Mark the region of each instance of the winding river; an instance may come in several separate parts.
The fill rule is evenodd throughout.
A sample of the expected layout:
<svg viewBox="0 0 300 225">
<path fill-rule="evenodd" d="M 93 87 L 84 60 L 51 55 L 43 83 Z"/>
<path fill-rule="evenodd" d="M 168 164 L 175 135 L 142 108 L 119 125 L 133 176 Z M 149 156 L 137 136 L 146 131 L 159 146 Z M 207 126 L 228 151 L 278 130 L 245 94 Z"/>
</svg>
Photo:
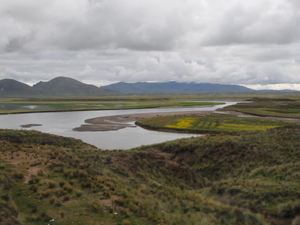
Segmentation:
<svg viewBox="0 0 300 225">
<path fill-rule="evenodd" d="M 180 138 L 185 138 L 195 136 L 199 136 L 194 134 L 185 134 L 151 131 L 138 127 L 129 127 L 115 131 L 81 132 L 74 131 L 73 128 L 78 127 L 83 124 L 86 119 L 98 117 L 144 113 L 176 112 L 182 112 L 186 111 L 191 112 L 212 111 L 230 105 L 236 104 L 238 102 L 226 102 L 225 104 L 212 106 L 213 107 L 187 107 L 177 108 L 179 107 L 165 108 L 139 109 L 127 110 L 113 110 L 85 111 L 63 112 L 41 113 L 30 113 L 24 114 L 2 115 L 0 117 L 0 128 L 5 129 L 31 129 L 53 134 L 80 139 L 99 148 L 111 150 L 116 149 L 128 149 L 140 146 L 163 142 Z M 27 128 L 22 128 L 21 126 L 27 124 L 38 124 L 41 126 L 35 126 Z"/>
</svg>

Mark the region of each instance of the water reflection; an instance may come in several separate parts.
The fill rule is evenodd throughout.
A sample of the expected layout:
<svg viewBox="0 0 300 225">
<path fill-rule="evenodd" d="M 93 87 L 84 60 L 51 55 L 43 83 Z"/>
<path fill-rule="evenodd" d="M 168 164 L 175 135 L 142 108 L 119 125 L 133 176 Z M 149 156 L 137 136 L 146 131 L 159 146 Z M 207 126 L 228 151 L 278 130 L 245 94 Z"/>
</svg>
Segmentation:
<svg viewBox="0 0 300 225">
<path fill-rule="evenodd" d="M 48 106 L 34 105 L 0 105 L 0 108 L 3 109 L 11 110 L 24 109 L 32 109 L 30 110 L 37 109 L 45 109 L 49 108 Z"/>
</svg>

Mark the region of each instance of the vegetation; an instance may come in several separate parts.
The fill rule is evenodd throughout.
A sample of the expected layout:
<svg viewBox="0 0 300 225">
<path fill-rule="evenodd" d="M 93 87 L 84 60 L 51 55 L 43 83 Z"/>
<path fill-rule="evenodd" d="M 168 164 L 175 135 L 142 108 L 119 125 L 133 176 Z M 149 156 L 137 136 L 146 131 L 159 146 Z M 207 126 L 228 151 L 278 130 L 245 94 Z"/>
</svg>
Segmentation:
<svg viewBox="0 0 300 225">
<path fill-rule="evenodd" d="M 0 186 L 1 190 L 0 211 L 0 219 L 3 224 L 42 224 L 54 219 L 56 224 L 200 224 L 297 224 L 299 212 L 299 203 L 297 199 L 300 194 L 299 178 L 300 152 L 299 125 L 289 125 L 245 135 L 226 136 L 222 135 L 184 139 L 151 146 L 146 146 L 127 151 L 102 151 L 75 139 L 65 138 L 33 131 L 23 131 L 1 130 L 0 135 Z"/>
<path fill-rule="evenodd" d="M 295 118 L 300 118 L 300 99 L 298 98 L 276 98 L 278 99 L 270 98 L 254 98 L 250 100 L 252 101 L 251 102 L 245 103 L 239 103 L 239 104 L 226 107 L 222 110 L 242 112 L 243 113 L 262 116 L 284 117 Z"/>
<path fill-rule="evenodd" d="M 202 114 L 181 115 L 165 116 L 161 116 L 147 119 L 143 119 L 136 122 L 136 124 L 140 126 L 148 129 L 163 130 L 167 130 L 183 132 L 204 133 L 234 133 L 242 131 L 253 131 L 264 130 L 281 126 L 285 126 L 291 124 L 291 122 L 258 118 L 244 117 L 239 117 L 235 115 L 224 114 L 210 113 Z"/>
<path fill-rule="evenodd" d="M 206 104 L 218 104 L 215 102 L 213 103 L 208 101 L 216 100 L 220 102 L 229 100 L 240 101 L 238 100 L 252 99 L 254 96 L 260 98 L 274 98 L 272 99 L 286 98 L 299 101 L 300 97 L 300 92 L 274 93 L 250 93 L 214 93 L 180 94 L 172 94 L 132 95 L 108 97 L 67 97 L 19 98 L 0 98 L 0 114 L 19 113 L 59 111 L 88 110 L 126 109 L 162 107 L 179 106 L 194 106 Z M 245 105 L 240 105 L 238 107 L 243 108 Z M 228 110 L 236 110 L 233 108 L 228 108 Z M 196 101 L 207 101 L 203 103 Z"/>
<path fill-rule="evenodd" d="M 63 225 L 72 224 L 76 225 L 83 224 L 152 225 L 156 224 L 165 225 L 232 225 L 295 225 L 300 223 L 300 183 L 300 124 L 281 121 L 240 117 L 224 114 L 207 114 L 202 116 L 194 115 L 159 117 L 142 121 L 152 127 L 210 132 L 214 135 L 184 139 L 123 151 L 103 151 L 76 139 L 57 136 L 34 131 L 14 130 L 0 130 L 0 224 L 30 225 L 51 224 Z M 160 97 L 148 96 L 141 98 L 129 97 L 122 100 L 124 106 L 128 107 L 159 104 L 166 105 L 171 102 Z M 53 99 L 33 100 L 38 104 L 70 104 L 81 102 L 97 102 L 101 100 L 97 99 L 59 99 L 56 103 Z M 121 99 L 101 98 L 102 103 L 114 104 Z M 17 103 L 16 99 L 5 99 L 8 104 Z M 296 101 L 285 101 L 288 105 L 296 102 L 298 98 L 292 98 Z"/>
<path fill-rule="evenodd" d="M 123 109 L 151 108 L 161 107 L 184 106 L 197 106 L 208 105 L 223 104 L 219 102 L 197 102 L 192 100 L 176 99 L 175 98 L 170 101 L 170 98 L 150 96 L 143 97 L 139 97 L 133 96 L 134 97 L 103 98 L 57 98 L 15 99 L 0 99 L 0 114 L 23 113 L 41 112 L 60 111 L 68 111 L 91 110 Z"/>
</svg>

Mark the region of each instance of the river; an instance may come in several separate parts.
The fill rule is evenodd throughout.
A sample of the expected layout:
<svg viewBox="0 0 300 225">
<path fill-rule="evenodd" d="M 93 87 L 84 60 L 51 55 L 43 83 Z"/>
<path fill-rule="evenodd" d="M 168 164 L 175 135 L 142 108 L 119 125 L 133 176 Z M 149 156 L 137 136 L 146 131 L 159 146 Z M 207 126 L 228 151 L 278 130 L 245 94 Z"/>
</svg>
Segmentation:
<svg viewBox="0 0 300 225">
<path fill-rule="evenodd" d="M 78 127 L 83 124 L 85 120 L 90 118 L 120 115 L 144 113 L 174 112 L 183 111 L 195 112 L 208 111 L 215 111 L 216 109 L 235 104 L 238 102 L 227 102 L 222 105 L 217 105 L 210 107 L 184 107 L 180 108 L 176 107 L 166 108 L 137 109 L 127 110 L 108 110 L 86 111 L 60 112 L 15 114 L 11 115 L 0 115 L 0 128 L 5 129 L 25 129 L 20 126 L 27 124 L 40 124 L 40 126 L 35 126 L 27 129 L 37 130 L 43 132 L 68 137 L 76 138 L 102 149 L 106 149 L 110 150 L 117 149 L 128 149 L 140 146 L 163 142 L 180 138 L 186 138 L 200 135 L 152 131 L 137 127 L 129 127 L 116 131 L 82 132 L 73 131 L 73 128 Z"/>
</svg>

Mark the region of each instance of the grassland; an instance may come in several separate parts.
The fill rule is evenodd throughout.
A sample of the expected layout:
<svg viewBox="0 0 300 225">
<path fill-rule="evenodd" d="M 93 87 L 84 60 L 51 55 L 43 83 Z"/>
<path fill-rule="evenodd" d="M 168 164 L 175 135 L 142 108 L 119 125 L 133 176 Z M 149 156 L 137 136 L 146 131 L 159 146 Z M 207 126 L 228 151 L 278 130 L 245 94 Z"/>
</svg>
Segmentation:
<svg viewBox="0 0 300 225">
<path fill-rule="evenodd" d="M 156 117 L 145 119 L 138 120 L 136 124 L 147 129 L 158 130 L 175 131 L 182 132 L 205 133 L 234 133 L 243 131 L 247 132 L 251 132 L 255 131 L 264 130 L 281 126 L 285 126 L 290 124 L 292 122 L 267 119 L 246 117 L 239 117 L 235 115 L 224 114 L 214 113 L 207 113 L 205 114 L 177 115 Z"/>
<path fill-rule="evenodd" d="M 230 100 L 237 100 L 235 101 L 251 99 L 254 97 L 263 98 L 271 98 L 276 99 L 281 98 L 300 99 L 300 93 L 296 92 L 288 92 L 286 93 L 221 93 L 177 94 L 137 95 L 133 95 L 105 97 L 92 97 L 84 98 L 86 97 L 70 98 L 0 98 L 0 114 L 17 113 L 39 112 L 60 111 L 89 110 L 123 109 L 146 108 L 180 106 L 193 106 L 207 104 L 194 101 L 218 101 L 220 102 Z M 41 108 L 31 109 L 21 108 L 18 106 L 36 106 Z M 16 109 L 13 109 L 15 105 Z"/>
<path fill-rule="evenodd" d="M 282 117 L 296 118 L 300 118 L 300 99 L 298 98 L 276 98 L 278 99 L 270 98 L 252 98 L 250 103 L 240 103 L 236 105 L 226 107 L 222 110 L 242 112 L 247 114 L 263 116 Z"/>
<path fill-rule="evenodd" d="M 151 146 L 146 146 L 127 151 L 102 151 L 72 138 L 65 138 L 33 131 L 0 130 L 0 220 L 2 224 L 46 224 L 54 218 L 53 224 L 162 224 L 174 225 L 178 224 L 223 224 L 291 224 L 293 220 L 298 221 L 300 188 L 299 184 L 300 152 L 299 125 L 291 125 L 254 133 L 225 136 L 221 135 L 184 139 Z"/>
<path fill-rule="evenodd" d="M 0 130 L 0 224 L 11 225 L 39 225 L 50 224 L 65 225 L 69 224 L 114 225 L 216 225 L 298 225 L 300 220 L 300 172 L 300 125 L 295 123 L 254 118 L 248 118 L 222 114 L 208 114 L 203 116 L 195 115 L 157 117 L 153 120 L 143 121 L 153 127 L 186 131 L 205 131 L 214 135 L 184 139 L 123 151 L 104 151 L 75 139 L 46 134 L 37 131 L 11 130 Z M 122 99 L 106 99 L 101 101 L 116 105 L 116 102 L 122 102 L 123 107 L 163 105 L 173 104 L 169 99 L 177 99 L 177 104 L 189 98 L 188 95 L 181 98 L 175 96 L 164 99 L 158 96 L 133 97 Z M 56 101 L 52 99 L 35 99 L 23 103 L 33 105 L 39 104 L 46 105 L 52 102 L 59 105 L 88 102 L 96 104 L 100 99 L 60 99 Z M 287 104 L 298 102 L 296 94 L 291 94 Z M 21 100 L 6 99 L 7 104 L 22 102 Z M 190 98 L 201 100 L 199 95 Z M 275 104 L 276 109 L 281 108 Z"/>
<path fill-rule="evenodd" d="M 189 106 L 196 106 L 207 105 L 222 104 L 222 102 L 196 102 L 190 99 L 183 99 L 164 97 L 148 96 L 144 97 L 140 97 L 132 96 L 133 97 L 105 98 L 53 98 L 31 99 L 0 99 L 0 114 L 22 113 L 43 112 L 68 111 L 96 110 L 119 109 L 129 109 L 150 108 L 163 107 L 182 106 L 180 107 Z"/>
</svg>

